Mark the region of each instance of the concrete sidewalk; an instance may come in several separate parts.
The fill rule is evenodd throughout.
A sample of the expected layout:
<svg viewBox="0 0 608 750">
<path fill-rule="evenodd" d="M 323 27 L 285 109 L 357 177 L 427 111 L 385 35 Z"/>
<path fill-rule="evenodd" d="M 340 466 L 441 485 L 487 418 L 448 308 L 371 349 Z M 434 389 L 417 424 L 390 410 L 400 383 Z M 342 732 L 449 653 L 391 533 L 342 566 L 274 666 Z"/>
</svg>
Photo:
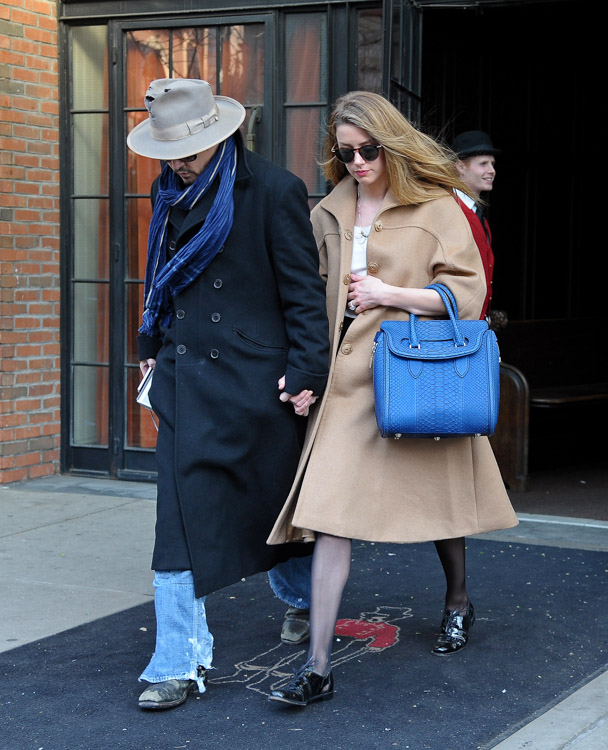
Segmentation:
<svg viewBox="0 0 608 750">
<path fill-rule="evenodd" d="M 150 565 L 155 519 L 155 487 L 151 484 L 68 476 L 47 478 L 0 487 L 0 612 L 0 651 L 6 651 L 151 600 L 153 593 Z M 563 701 L 496 745 L 496 750 L 603 750 L 608 747 L 608 672 L 597 676 Z M 520 514 L 520 525 L 514 529 L 483 536 L 489 539 L 591 550 L 608 551 L 608 522 L 546 516 Z"/>
</svg>

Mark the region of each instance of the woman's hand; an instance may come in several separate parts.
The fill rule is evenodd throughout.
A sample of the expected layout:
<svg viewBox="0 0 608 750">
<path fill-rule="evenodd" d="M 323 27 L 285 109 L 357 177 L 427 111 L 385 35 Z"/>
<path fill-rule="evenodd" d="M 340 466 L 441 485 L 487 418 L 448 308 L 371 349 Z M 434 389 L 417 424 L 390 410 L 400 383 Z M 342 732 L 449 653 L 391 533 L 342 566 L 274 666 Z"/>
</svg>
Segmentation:
<svg viewBox="0 0 608 750">
<path fill-rule="evenodd" d="M 156 364 L 156 359 L 152 358 L 148 358 L 147 360 L 140 361 L 139 364 L 140 370 L 143 376 L 144 376 L 150 368 L 154 369 Z"/>
<path fill-rule="evenodd" d="M 377 277 L 357 275 L 351 272 L 351 280 L 348 296 L 350 310 L 354 304 L 354 312 L 360 313 L 366 310 L 381 306 L 398 308 L 417 315 L 433 316 L 446 314 L 445 307 L 439 294 L 435 290 L 390 286 Z"/>
<path fill-rule="evenodd" d="M 360 313 L 365 310 L 374 308 L 381 305 L 386 305 L 385 298 L 385 293 L 388 286 L 378 278 L 371 276 L 362 276 L 357 274 L 351 273 L 351 282 L 349 286 L 348 301 L 353 304 L 355 308 L 355 312 Z"/>
<path fill-rule="evenodd" d="M 308 416 L 310 406 L 315 403 L 318 397 L 313 395 L 313 392 L 309 390 L 304 390 L 296 395 L 292 395 L 284 391 L 285 385 L 285 376 L 282 376 L 278 382 L 278 387 L 281 392 L 279 399 L 283 402 L 289 402 L 293 405 L 295 413 L 300 416 Z"/>
</svg>

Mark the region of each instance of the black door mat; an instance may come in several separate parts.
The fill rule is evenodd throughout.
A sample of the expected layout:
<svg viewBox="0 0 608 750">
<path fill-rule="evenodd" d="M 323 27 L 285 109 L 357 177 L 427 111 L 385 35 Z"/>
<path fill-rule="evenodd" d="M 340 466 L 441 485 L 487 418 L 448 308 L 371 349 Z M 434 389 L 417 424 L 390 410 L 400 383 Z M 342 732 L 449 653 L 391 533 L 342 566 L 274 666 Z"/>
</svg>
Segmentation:
<svg viewBox="0 0 608 750">
<path fill-rule="evenodd" d="M 279 644 L 279 633 L 286 606 L 274 598 L 263 574 L 208 596 L 208 618 L 215 637 L 215 667 L 207 692 L 172 711 L 141 712 L 136 699 L 144 686 L 136 681 L 154 647 L 154 614 L 151 602 L 0 654 L 0 712 L 2 747 L 12 750 L 216 750 L 289 750 L 303 747 L 330 750 L 373 748 L 424 750 L 489 748 L 594 676 L 607 662 L 605 614 L 608 610 L 608 556 L 603 553 L 470 539 L 468 545 L 469 592 L 478 614 L 469 645 L 460 653 L 443 659 L 430 654 L 440 622 L 443 597 L 443 575 L 432 544 L 406 545 L 354 543 L 352 573 L 342 605 L 334 653 L 335 699 L 300 710 L 266 702 L 269 687 L 285 679 L 305 658 L 305 648 Z"/>
</svg>

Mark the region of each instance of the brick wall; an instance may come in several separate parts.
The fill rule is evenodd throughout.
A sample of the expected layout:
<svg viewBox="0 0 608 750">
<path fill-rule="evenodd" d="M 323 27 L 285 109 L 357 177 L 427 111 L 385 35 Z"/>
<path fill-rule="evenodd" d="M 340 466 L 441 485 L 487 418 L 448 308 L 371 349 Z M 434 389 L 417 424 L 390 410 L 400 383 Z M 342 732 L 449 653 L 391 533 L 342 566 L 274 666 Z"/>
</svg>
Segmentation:
<svg viewBox="0 0 608 750">
<path fill-rule="evenodd" d="M 58 81 L 56 3 L 43 0 L 0 0 L 0 409 L 0 484 L 50 474 L 59 470 L 60 398 L 59 301 L 59 226 Z"/>
</svg>

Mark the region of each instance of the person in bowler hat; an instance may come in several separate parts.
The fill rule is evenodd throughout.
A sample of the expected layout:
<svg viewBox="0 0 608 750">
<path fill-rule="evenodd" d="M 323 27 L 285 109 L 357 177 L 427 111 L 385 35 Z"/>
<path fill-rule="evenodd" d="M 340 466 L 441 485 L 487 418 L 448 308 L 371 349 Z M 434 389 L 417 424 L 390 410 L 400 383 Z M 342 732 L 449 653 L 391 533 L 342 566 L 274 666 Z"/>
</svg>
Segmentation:
<svg viewBox="0 0 608 750">
<path fill-rule="evenodd" d="M 481 256 L 485 271 L 487 291 L 481 317 L 485 319 L 491 302 L 494 265 L 494 257 L 492 249 L 492 237 L 488 221 L 484 214 L 481 199 L 481 193 L 492 191 L 495 175 L 495 157 L 502 152 L 495 148 L 489 135 L 482 131 L 475 130 L 461 133 L 454 138 L 451 147 L 458 157 L 457 166 L 461 178 L 470 191 L 471 196 L 459 190 L 455 191 L 457 199 L 468 220 Z"/>
<path fill-rule="evenodd" d="M 162 79 L 152 81 L 144 98 L 149 117 L 129 132 L 127 143 L 132 152 L 161 162 L 161 170 L 151 189 L 153 212 L 149 230 L 142 324 L 137 339 L 141 373 L 154 369 L 149 398 L 159 422 L 157 449 L 157 518 L 152 565 L 154 570 L 156 638 L 154 654 L 139 679 L 150 684 L 139 697 L 139 708 L 153 710 L 177 707 L 192 693 L 203 693 L 212 664 L 213 638 L 207 625 L 205 598 L 209 593 L 274 566 L 295 551 L 292 545 L 271 548 L 265 542 L 294 479 L 302 448 L 308 410 L 325 388 L 328 368 L 328 327 L 324 285 L 319 273 L 319 257 L 311 227 L 306 186 L 298 177 L 245 148 L 239 128 L 245 117 L 245 108 L 233 98 L 213 95 L 209 82 L 196 79 Z"/>
</svg>

